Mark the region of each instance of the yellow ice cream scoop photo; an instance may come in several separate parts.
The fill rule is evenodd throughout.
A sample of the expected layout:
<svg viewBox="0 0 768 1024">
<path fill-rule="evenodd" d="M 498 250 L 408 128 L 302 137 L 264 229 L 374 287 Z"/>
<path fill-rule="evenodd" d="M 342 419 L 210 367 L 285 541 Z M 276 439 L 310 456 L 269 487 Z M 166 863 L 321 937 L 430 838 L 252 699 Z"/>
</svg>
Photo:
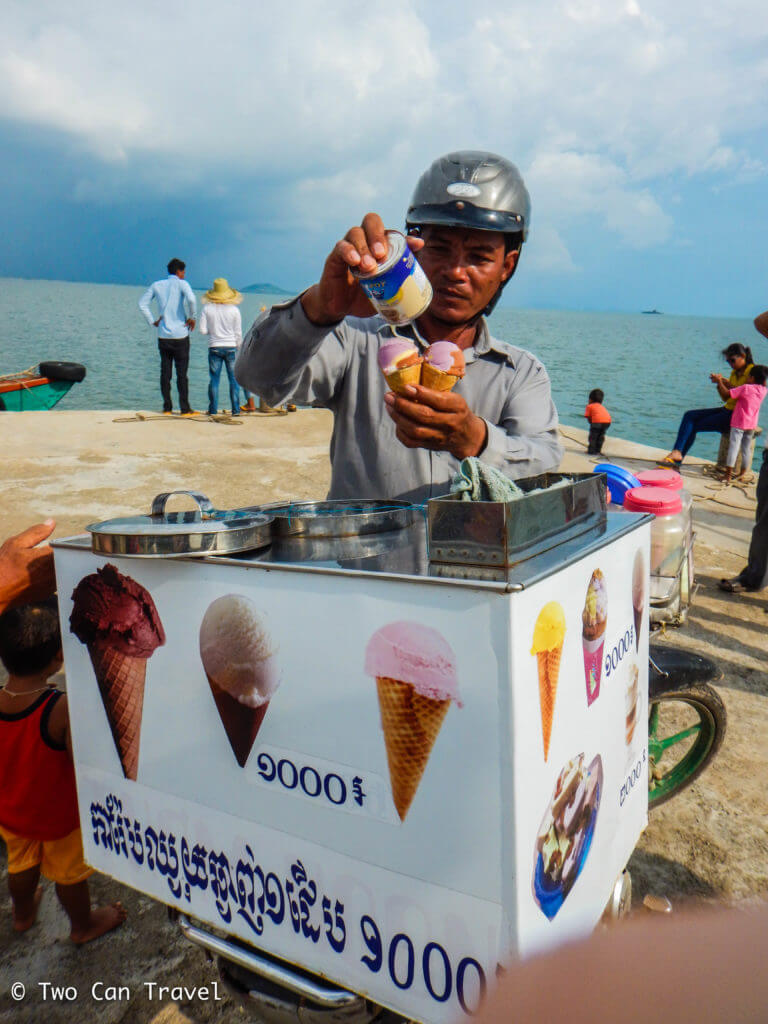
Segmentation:
<svg viewBox="0 0 768 1024">
<path fill-rule="evenodd" d="M 534 627 L 531 654 L 537 657 L 539 692 L 541 714 L 544 760 L 548 759 L 563 643 L 566 630 L 564 610 L 558 602 L 549 602 L 541 609 Z"/>
</svg>

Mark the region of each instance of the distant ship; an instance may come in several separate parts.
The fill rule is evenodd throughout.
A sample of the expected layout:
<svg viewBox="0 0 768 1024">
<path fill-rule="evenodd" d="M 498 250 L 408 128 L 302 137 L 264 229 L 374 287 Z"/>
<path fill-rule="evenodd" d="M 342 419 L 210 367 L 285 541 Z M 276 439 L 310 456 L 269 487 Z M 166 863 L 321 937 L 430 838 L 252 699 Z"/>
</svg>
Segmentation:
<svg viewBox="0 0 768 1024">
<path fill-rule="evenodd" d="M 643 310 L 641 314 L 648 315 L 663 315 L 662 312 L 656 309 L 651 309 L 649 310 Z"/>
</svg>

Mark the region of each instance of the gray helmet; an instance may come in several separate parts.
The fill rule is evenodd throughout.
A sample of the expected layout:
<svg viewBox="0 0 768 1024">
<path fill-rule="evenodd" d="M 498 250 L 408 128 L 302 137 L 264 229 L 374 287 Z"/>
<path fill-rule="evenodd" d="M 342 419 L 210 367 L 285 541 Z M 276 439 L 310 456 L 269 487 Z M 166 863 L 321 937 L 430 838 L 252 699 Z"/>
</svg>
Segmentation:
<svg viewBox="0 0 768 1024">
<path fill-rule="evenodd" d="M 434 161 L 417 183 L 406 216 L 406 227 L 427 224 L 470 228 L 518 235 L 522 243 L 527 237 L 531 214 L 530 197 L 517 167 L 503 157 L 484 151 L 458 151 L 446 155 Z"/>
</svg>

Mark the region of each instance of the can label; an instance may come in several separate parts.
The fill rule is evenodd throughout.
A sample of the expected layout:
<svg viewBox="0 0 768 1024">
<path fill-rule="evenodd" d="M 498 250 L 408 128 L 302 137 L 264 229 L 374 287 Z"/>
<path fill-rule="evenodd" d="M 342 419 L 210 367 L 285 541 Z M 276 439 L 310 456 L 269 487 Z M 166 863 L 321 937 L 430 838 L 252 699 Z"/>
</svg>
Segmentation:
<svg viewBox="0 0 768 1024">
<path fill-rule="evenodd" d="M 429 282 L 402 235 L 398 232 L 391 231 L 387 233 L 390 252 L 383 266 L 371 275 L 359 277 L 359 283 L 379 313 L 391 324 L 400 325 L 410 322 L 418 317 L 427 309 L 432 298 L 432 289 Z"/>
</svg>

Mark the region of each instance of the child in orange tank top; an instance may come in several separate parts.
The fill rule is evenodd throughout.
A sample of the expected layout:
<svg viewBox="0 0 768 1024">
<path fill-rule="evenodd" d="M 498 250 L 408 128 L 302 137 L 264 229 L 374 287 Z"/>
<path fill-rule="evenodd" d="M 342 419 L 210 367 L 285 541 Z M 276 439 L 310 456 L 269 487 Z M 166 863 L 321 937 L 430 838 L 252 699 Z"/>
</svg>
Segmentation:
<svg viewBox="0 0 768 1024">
<path fill-rule="evenodd" d="M 70 938 L 78 945 L 89 941 L 122 924 L 126 915 L 120 903 L 92 909 L 87 878 L 93 871 L 84 862 L 71 751 L 66 695 L 48 684 L 48 679 L 62 667 L 61 638 L 55 598 L 47 602 L 15 608 L 0 616 L 0 658 L 10 676 L 0 691 L 0 835 L 6 844 L 8 859 L 8 885 L 12 902 L 14 930 L 27 931 L 35 922 L 42 892 L 38 884 L 41 874 L 55 882 L 57 896 L 71 923 Z"/>
</svg>

